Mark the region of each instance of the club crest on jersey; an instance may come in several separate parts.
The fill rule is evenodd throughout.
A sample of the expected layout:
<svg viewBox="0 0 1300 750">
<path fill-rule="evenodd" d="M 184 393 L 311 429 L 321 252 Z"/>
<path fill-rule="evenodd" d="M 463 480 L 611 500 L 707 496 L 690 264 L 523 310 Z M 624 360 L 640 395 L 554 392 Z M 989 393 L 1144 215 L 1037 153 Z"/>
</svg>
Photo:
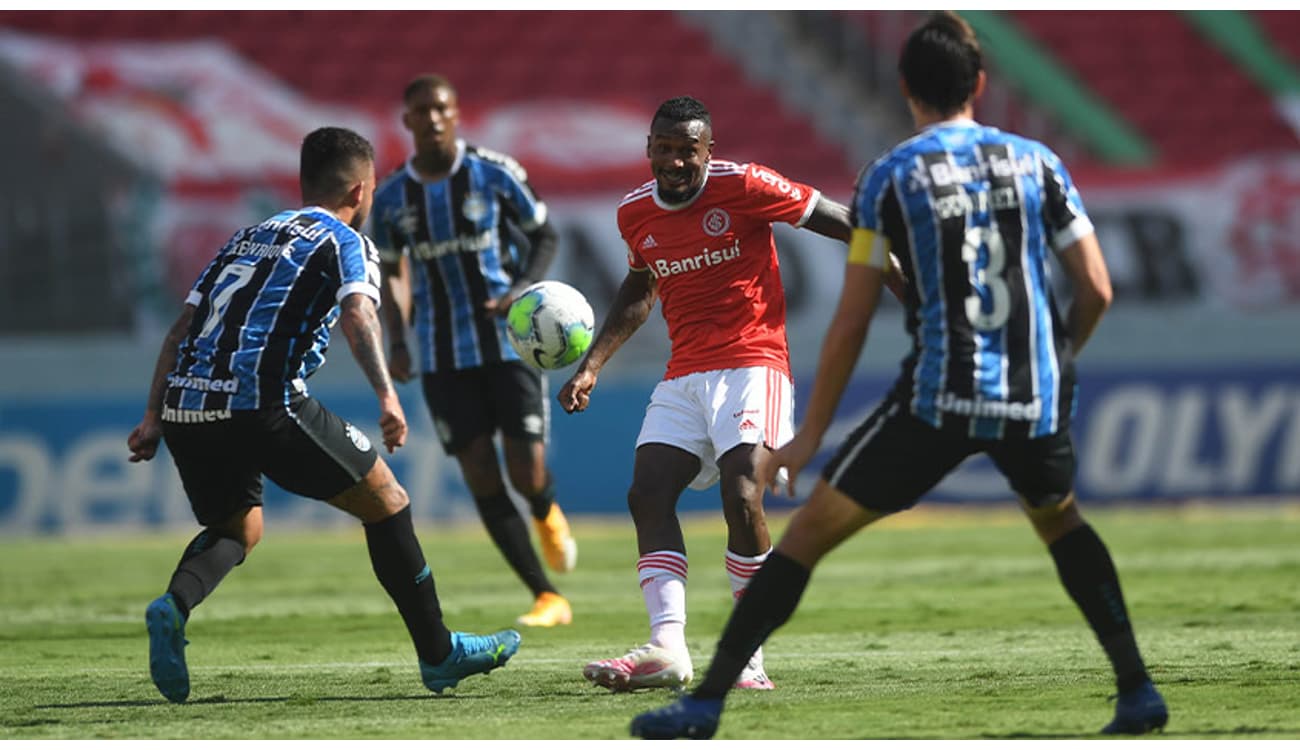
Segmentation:
<svg viewBox="0 0 1300 750">
<path fill-rule="evenodd" d="M 371 444 L 368 438 L 359 430 L 349 423 L 346 428 L 346 434 L 354 445 L 360 451 L 365 452 L 370 450 Z"/>
<path fill-rule="evenodd" d="M 476 192 L 471 192 L 466 195 L 462 207 L 462 212 L 466 219 L 473 222 L 479 222 L 487 216 L 488 210 L 488 206 L 482 195 Z"/>
<path fill-rule="evenodd" d="M 708 235 L 714 237 L 720 236 L 730 229 L 731 222 L 729 214 L 723 209 L 715 207 L 706 212 L 702 220 L 702 230 Z"/>
</svg>

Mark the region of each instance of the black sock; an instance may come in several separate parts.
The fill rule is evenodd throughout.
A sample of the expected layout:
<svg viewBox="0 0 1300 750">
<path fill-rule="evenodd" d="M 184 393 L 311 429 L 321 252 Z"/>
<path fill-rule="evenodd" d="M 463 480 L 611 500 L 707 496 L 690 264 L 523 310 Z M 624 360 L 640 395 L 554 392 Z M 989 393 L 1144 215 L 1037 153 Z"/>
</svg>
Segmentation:
<svg viewBox="0 0 1300 750">
<path fill-rule="evenodd" d="M 1116 675 L 1118 689 L 1123 693 L 1140 685 L 1149 678 L 1137 647 L 1113 561 L 1104 543 L 1091 527 L 1085 524 L 1062 537 L 1049 546 L 1063 584 L 1084 615 L 1110 660 Z"/>
<path fill-rule="evenodd" d="M 376 576 L 395 604 L 406 625 L 420 659 L 430 666 L 440 664 L 451 652 L 451 636 L 444 623 L 433 577 L 414 533 L 409 506 L 387 519 L 373 524 L 363 524 L 372 566 Z"/>
<path fill-rule="evenodd" d="M 167 591 L 171 593 L 183 617 L 188 618 L 190 611 L 206 598 L 229 572 L 246 558 L 243 542 L 224 536 L 219 536 L 206 529 L 196 536 L 187 547 L 170 580 Z"/>
<path fill-rule="evenodd" d="M 536 598 L 540 593 L 557 591 L 549 581 L 533 548 L 528 529 L 523 519 L 507 494 L 503 492 L 496 495 L 480 498 L 476 497 L 475 502 L 482 521 L 490 536 L 508 563 Z"/>
<path fill-rule="evenodd" d="M 750 658 L 762 643 L 793 614 L 810 578 L 810 571 L 778 551 L 773 551 L 751 580 L 745 592 L 737 603 L 720 639 L 714 658 L 703 681 L 693 694 L 696 698 L 722 699 L 732 687 Z"/>
<path fill-rule="evenodd" d="M 531 514 L 533 518 L 540 521 L 545 520 L 549 513 L 553 503 L 556 494 L 553 482 L 548 480 L 546 486 L 539 492 L 535 495 L 526 498 L 529 505 Z"/>
</svg>

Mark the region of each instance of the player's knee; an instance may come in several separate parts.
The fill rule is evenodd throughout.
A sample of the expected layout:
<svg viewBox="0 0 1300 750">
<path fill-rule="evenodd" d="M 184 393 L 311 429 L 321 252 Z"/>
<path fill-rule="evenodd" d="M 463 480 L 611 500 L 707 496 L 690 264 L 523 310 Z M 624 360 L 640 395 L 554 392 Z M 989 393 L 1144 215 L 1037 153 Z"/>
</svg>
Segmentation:
<svg viewBox="0 0 1300 750">
<path fill-rule="evenodd" d="M 674 504 L 661 494 L 638 486 L 634 484 L 629 490 L 627 497 L 628 509 L 633 518 L 635 524 L 639 526 L 649 523 L 654 523 L 670 518 L 674 515 Z"/>
<path fill-rule="evenodd" d="M 506 492 L 502 491 L 492 494 L 474 496 L 474 501 L 481 519 L 486 522 L 490 522 L 518 515 L 518 510 Z"/>
<path fill-rule="evenodd" d="M 755 492 L 753 487 L 734 487 L 722 489 L 722 501 L 724 517 L 729 525 L 741 524 L 747 526 L 754 526 L 763 521 L 764 517 L 761 492 Z"/>
</svg>

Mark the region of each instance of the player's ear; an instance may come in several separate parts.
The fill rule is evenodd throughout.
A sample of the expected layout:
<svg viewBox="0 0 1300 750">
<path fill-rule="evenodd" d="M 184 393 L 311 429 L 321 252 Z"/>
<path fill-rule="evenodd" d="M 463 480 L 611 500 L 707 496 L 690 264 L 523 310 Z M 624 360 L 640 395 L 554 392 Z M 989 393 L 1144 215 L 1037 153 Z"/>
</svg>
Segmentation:
<svg viewBox="0 0 1300 750">
<path fill-rule="evenodd" d="M 972 95 L 972 102 L 980 97 L 981 97 L 985 90 L 987 79 L 985 71 L 981 70 L 977 74 L 977 79 L 974 91 Z"/>
<path fill-rule="evenodd" d="M 366 188 L 366 184 L 363 179 L 351 185 L 346 196 L 345 205 L 351 208 L 359 207 L 362 204 Z"/>
</svg>

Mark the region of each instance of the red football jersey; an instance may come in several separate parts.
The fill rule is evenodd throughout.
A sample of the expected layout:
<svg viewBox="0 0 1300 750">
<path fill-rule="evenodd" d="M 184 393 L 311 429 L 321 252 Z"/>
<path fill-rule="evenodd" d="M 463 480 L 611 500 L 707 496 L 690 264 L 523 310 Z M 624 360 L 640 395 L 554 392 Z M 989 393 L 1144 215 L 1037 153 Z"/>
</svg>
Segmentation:
<svg viewBox="0 0 1300 750">
<path fill-rule="evenodd" d="M 671 344 L 665 379 L 702 371 L 764 365 L 791 374 L 785 326 L 785 301 L 771 224 L 779 220 L 800 227 L 810 216 L 819 194 L 814 188 L 790 180 L 762 165 L 710 160 L 704 184 L 692 200 L 676 205 L 662 202 L 653 179 L 627 195 L 618 207 L 618 227 L 629 249 L 629 267 L 654 273 Z"/>
</svg>

